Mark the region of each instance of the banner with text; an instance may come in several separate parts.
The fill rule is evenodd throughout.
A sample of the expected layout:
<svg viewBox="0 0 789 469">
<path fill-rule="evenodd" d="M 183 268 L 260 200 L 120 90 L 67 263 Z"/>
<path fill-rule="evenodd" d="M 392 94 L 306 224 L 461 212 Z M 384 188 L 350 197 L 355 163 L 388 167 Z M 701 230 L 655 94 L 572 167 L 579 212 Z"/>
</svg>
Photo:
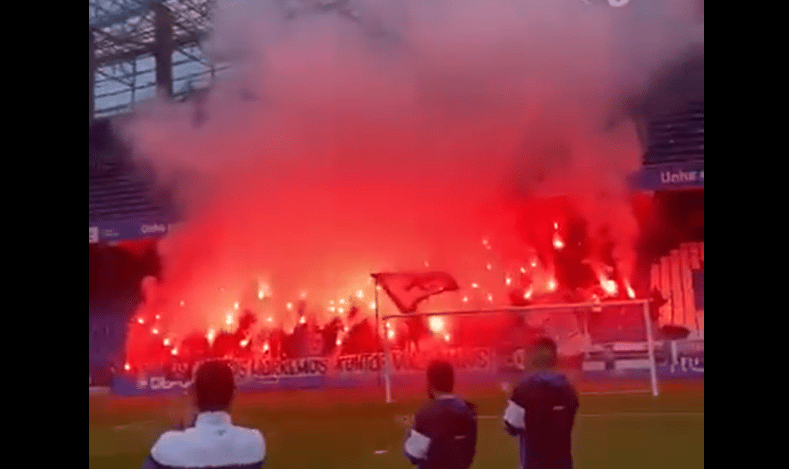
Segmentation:
<svg viewBox="0 0 789 469">
<path fill-rule="evenodd" d="M 299 388 L 353 387 L 380 383 L 386 364 L 385 353 L 379 352 L 329 357 L 319 357 L 277 360 L 265 357 L 227 360 L 234 372 L 238 388 L 242 390 L 279 390 Z M 392 351 L 390 369 L 393 380 L 422 380 L 429 361 L 436 359 L 450 361 L 460 379 L 471 378 L 479 382 L 499 383 L 523 372 L 528 368 L 525 349 L 505 350 L 489 348 L 453 348 L 435 352 L 416 352 Z M 113 392 L 122 395 L 138 395 L 185 390 L 191 385 L 194 371 L 201 363 L 173 363 L 160 370 L 137 376 L 124 375 L 113 380 Z M 566 359 L 564 367 L 582 369 L 593 379 L 625 372 L 636 374 L 650 370 L 646 353 L 628 352 L 603 358 L 593 357 L 583 360 Z M 659 373 L 663 376 L 688 377 L 703 377 L 703 344 L 701 349 L 683 349 L 673 361 L 666 350 L 656 351 Z"/>
</svg>

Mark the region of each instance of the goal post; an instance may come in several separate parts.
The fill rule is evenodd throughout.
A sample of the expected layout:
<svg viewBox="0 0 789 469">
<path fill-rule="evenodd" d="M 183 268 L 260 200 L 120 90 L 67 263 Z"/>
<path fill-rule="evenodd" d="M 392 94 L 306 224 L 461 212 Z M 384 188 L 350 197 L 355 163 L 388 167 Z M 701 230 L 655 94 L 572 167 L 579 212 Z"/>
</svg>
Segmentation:
<svg viewBox="0 0 789 469">
<path fill-rule="evenodd" d="M 650 314 L 650 300 L 624 300 L 593 303 L 578 303 L 483 309 L 382 315 L 380 335 L 385 359 L 383 368 L 386 403 L 393 403 L 393 386 L 398 379 L 402 382 L 409 376 L 412 381 L 424 383 L 424 366 L 429 359 L 453 357 L 465 371 L 468 362 L 466 356 L 474 350 L 487 351 L 490 363 L 475 376 L 492 384 L 500 383 L 504 375 L 517 375 L 528 368 L 523 361 L 525 348 L 530 340 L 538 336 L 548 336 L 555 340 L 559 348 L 560 356 L 580 359 L 580 374 L 611 376 L 614 380 L 633 372 L 639 376 L 648 371 L 649 389 L 625 391 L 651 393 L 654 397 L 659 394 L 657 373 L 656 344 Z M 418 353 L 398 336 L 409 332 L 405 324 L 420 320 L 428 334 L 419 344 Z"/>
</svg>

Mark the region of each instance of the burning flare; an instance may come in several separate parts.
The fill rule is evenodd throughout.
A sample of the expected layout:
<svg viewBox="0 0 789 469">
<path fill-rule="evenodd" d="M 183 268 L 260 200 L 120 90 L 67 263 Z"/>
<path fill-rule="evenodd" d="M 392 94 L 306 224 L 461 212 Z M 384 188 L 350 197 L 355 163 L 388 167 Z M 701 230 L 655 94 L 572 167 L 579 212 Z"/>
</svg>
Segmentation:
<svg viewBox="0 0 789 469">
<path fill-rule="evenodd" d="M 443 318 L 439 316 L 431 316 L 428 321 L 429 327 L 431 331 L 435 334 L 437 334 L 443 331 L 445 326 L 445 322 Z"/>
</svg>

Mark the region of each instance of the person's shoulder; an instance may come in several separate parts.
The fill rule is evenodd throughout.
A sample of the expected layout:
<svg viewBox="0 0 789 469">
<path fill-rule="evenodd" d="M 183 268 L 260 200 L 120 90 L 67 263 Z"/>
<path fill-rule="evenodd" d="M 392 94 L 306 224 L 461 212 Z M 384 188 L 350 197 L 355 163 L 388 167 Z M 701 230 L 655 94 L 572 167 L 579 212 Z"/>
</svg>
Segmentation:
<svg viewBox="0 0 789 469">
<path fill-rule="evenodd" d="M 234 450 L 229 452 L 223 451 L 209 455 L 202 454 L 206 449 L 205 435 L 200 433 L 194 428 L 189 428 L 183 431 L 169 431 L 162 434 L 151 450 L 151 456 L 154 461 L 165 466 L 186 467 L 191 467 L 200 462 L 201 455 L 205 457 L 218 458 L 214 463 L 224 463 L 226 458 L 228 464 L 252 464 L 265 460 L 266 450 L 265 441 L 262 434 L 259 430 L 232 425 L 231 429 Z"/>
<path fill-rule="evenodd" d="M 415 418 L 423 418 L 428 417 L 434 415 L 438 411 L 437 402 L 431 399 L 424 402 L 420 407 L 415 415 Z"/>
<path fill-rule="evenodd" d="M 237 438 L 245 454 L 255 456 L 261 460 L 265 459 L 266 447 L 265 439 L 261 431 L 257 429 L 238 426 L 233 426 L 235 433 L 236 431 Z"/>
<path fill-rule="evenodd" d="M 184 453 L 191 451 L 191 442 L 190 433 L 194 433 L 194 428 L 190 428 L 182 431 L 178 430 L 168 431 L 162 434 L 151 449 L 151 456 L 157 463 L 167 465 L 176 465 L 181 460 Z"/>
<path fill-rule="evenodd" d="M 513 395 L 520 395 L 525 394 L 531 391 L 538 385 L 538 380 L 535 374 L 529 374 L 520 380 L 513 389 Z"/>
</svg>

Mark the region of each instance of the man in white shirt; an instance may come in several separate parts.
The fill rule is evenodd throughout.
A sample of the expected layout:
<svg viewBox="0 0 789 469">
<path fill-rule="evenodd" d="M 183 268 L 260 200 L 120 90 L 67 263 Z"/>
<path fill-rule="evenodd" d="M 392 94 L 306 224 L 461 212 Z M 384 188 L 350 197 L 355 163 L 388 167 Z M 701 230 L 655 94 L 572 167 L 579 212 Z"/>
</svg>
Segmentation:
<svg viewBox="0 0 789 469">
<path fill-rule="evenodd" d="M 241 469 L 263 469 L 266 453 L 265 441 L 260 431 L 236 426 L 231 423 L 229 411 L 235 388 L 233 373 L 228 364 L 221 361 L 209 361 L 201 365 L 197 371 L 192 387 L 192 393 L 198 413 L 192 426 L 182 431 L 170 431 L 163 433 L 153 447 L 141 469 L 180 469 L 184 468 Z"/>
</svg>

